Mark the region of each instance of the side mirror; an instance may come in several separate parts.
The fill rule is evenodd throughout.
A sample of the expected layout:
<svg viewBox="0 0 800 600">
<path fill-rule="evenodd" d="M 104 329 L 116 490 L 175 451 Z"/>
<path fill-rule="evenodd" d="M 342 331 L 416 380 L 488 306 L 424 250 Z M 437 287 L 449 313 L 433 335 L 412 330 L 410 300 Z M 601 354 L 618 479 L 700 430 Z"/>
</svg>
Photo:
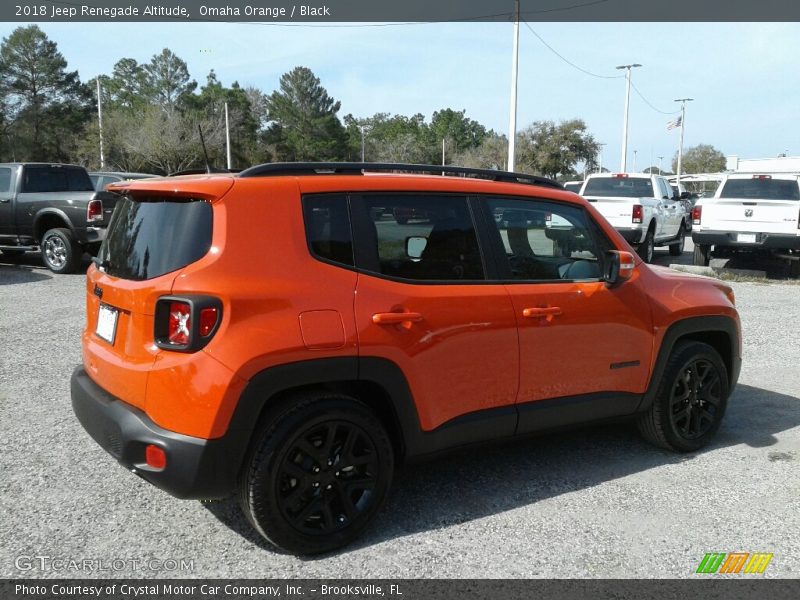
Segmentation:
<svg viewBox="0 0 800 600">
<path fill-rule="evenodd" d="M 411 236 L 406 238 L 405 242 L 406 252 L 407 256 L 414 259 L 419 259 L 421 256 L 427 245 L 427 238 L 422 236 Z"/>
<path fill-rule="evenodd" d="M 685 191 L 680 194 L 680 198 L 681 200 L 685 200 L 690 199 L 691 195 L 690 192 L 687 192 Z"/>
<path fill-rule="evenodd" d="M 607 252 L 604 276 L 605 282 L 610 286 L 615 285 L 627 280 L 632 276 L 635 266 L 635 262 L 633 254 L 629 252 L 612 250 Z"/>
</svg>

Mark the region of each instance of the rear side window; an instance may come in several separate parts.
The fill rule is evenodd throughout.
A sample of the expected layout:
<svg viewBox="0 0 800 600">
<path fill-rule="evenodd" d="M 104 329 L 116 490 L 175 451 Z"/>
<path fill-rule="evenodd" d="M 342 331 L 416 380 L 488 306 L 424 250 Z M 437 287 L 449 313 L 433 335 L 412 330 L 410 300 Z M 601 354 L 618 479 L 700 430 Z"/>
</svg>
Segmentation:
<svg viewBox="0 0 800 600">
<path fill-rule="evenodd" d="M 308 196 L 303 198 L 303 213 L 308 244 L 312 254 L 319 259 L 350 267 L 354 266 L 352 237 L 350 226 L 347 199 L 344 195 L 330 195 Z"/>
<path fill-rule="evenodd" d="M 212 234 L 212 206 L 205 201 L 152 198 L 133 199 L 126 197 L 118 201 L 98 256 L 102 268 L 110 275 L 129 280 L 146 280 L 177 270 L 202 258 L 210 249 Z"/>
<path fill-rule="evenodd" d="M 485 280 L 485 274 L 475 228 L 465 195 L 413 194 L 366 194 L 360 197 L 353 207 L 364 230 L 364 256 L 359 258 L 359 267 L 382 275 L 410 280 L 461 281 Z"/>
<path fill-rule="evenodd" d="M 800 188 L 797 181 L 767 178 L 753 178 L 749 179 L 727 179 L 720 193 L 720 198 L 738 198 L 780 200 L 800 200 Z"/>
<path fill-rule="evenodd" d="M 588 179 L 583 196 L 615 197 L 638 198 L 645 197 L 654 198 L 653 186 L 650 178 L 618 177 L 600 177 Z"/>
<path fill-rule="evenodd" d="M 5 167 L 0 167 L 0 193 L 5 192 L 9 192 L 11 184 L 11 168 Z"/>
<path fill-rule="evenodd" d="M 28 193 L 39 193 L 71 191 L 93 191 L 94 187 L 88 173 L 83 169 L 75 167 L 57 166 L 26 166 L 23 171 L 23 184 L 22 191 Z"/>
</svg>

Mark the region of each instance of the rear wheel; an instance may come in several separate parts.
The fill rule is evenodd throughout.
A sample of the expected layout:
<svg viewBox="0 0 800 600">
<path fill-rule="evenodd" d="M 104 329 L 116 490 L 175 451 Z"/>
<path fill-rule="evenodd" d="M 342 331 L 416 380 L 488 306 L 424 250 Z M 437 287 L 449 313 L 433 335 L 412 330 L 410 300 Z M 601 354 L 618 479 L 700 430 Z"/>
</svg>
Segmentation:
<svg viewBox="0 0 800 600">
<path fill-rule="evenodd" d="M 697 266 L 708 266 L 710 261 L 710 245 L 702 244 L 696 244 L 694 247 L 693 264 Z"/>
<path fill-rule="evenodd" d="M 52 272 L 60 274 L 75 272 L 79 266 L 83 253 L 81 247 L 75 240 L 70 230 L 65 228 L 55 228 L 47 231 L 42 238 L 41 245 L 42 256 L 45 264 Z"/>
<path fill-rule="evenodd" d="M 649 229 L 643 241 L 638 245 L 637 252 L 644 262 L 648 264 L 652 262 L 654 255 L 655 247 L 653 230 Z"/>
<path fill-rule="evenodd" d="M 671 256 L 679 256 L 683 253 L 685 245 L 685 229 L 682 223 L 679 229 L 677 241 L 669 245 L 669 251 Z"/>
<path fill-rule="evenodd" d="M 718 429 L 725 412 L 729 391 L 727 369 L 718 352 L 708 344 L 694 341 L 678 342 L 670 356 L 653 402 L 647 412 L 641 416 L 638 425 L 640 432 L 650 443 L 675 451 L 685 452 L 698 450 L 710 442 Z"/>
<path fill-rule="evenodd" d="M 256 530 L 268 541 L 280 549 L 299 554 L 314 554 L 329 551 L 350 543 L 362 533 L 377 513 L 386 498 L 392 479 L 394 459 L 391 442 L 381 422 L 366 406 L 349 396 L 314 393 L 298 398 L 291 408 L 274 418 L 266 425 L 247 462 L 240 481 L 239 492 L 242 510 Z"/>
</svg>

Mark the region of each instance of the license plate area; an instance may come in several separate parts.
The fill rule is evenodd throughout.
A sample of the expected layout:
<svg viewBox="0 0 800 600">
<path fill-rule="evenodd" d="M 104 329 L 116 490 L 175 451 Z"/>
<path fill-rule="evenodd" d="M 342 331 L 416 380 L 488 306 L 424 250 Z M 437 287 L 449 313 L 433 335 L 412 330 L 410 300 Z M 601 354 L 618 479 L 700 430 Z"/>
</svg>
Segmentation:
<svg viewBox="0 0 800 600">
<path fill-rule="evenodd" d="M 737 242 L 742 243 L 756 243 L 756 233 L 738 233 L 737 236 Z"/>
<path fill-rule="evenodd" d="M 96 329 L 95 333 L 98 337 L 113 345 L 115 338 L 119 311 L 111 306 L 100 303 Z"/>
</svg>

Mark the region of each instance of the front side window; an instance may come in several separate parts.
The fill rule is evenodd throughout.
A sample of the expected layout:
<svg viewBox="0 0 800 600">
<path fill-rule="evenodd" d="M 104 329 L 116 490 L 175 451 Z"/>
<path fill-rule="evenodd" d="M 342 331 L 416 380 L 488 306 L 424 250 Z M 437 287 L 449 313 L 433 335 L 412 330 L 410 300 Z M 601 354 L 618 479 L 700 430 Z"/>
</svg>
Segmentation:
<svg viewBox="0 0 800 600">
<path fill-rule="evenodd" d="M 508 273 L 511 280 L 533 281 L 596 280 L 601 278 L 603 256 L 610 246 L 601 235 L 598 228 L 581 208 L 546 201 L 497 198 L 486 200 L 487 215 L 502 245 L 501 271 Z"/>
<path fill-rule="evenodd" d="M 412 280 L 461 281 L 484 280 L 485 274 L 475 228 L 465 196 L 414 194 L 371 194 L 362 196 L 356 205 L 361 213 L 360 221 L 370 235 L 365 236 L 366 252 L 360 267 L 386 276 Z"/>
</svg>

